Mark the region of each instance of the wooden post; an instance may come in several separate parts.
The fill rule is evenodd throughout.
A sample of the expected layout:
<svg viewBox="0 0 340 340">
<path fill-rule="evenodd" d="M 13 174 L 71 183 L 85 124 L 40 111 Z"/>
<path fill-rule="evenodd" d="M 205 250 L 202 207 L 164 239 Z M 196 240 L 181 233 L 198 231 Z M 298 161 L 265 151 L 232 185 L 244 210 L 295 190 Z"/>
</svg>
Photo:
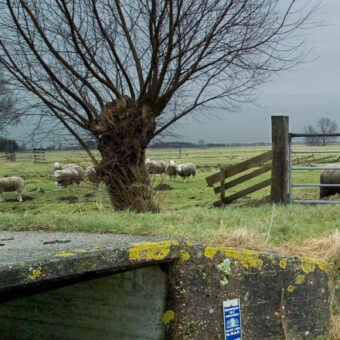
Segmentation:
<svg viewBox="0 0 340 340">
<path fill-rule="evenodd" d="M 286 203 L 288 200 L 288 190 L 289 166 L 288 162 L 289 150 L 289 120 L 288 116 L 271 116 L 272 128 L 272 173 L 271 196 L 271 202 L 276 203 Z"/>
<path fill-rule="evenodd" d="M 5 154 L 5 158 L 6 160 L 15 162 L 16 160 L 16 154 L 13 152 L 6 152 Z"/>
<path fill-rule="evenodd" d="M 220 193 L 221 199 L 221 203 L 225 203 L 225 168 L 223 165 L 220 169 L 220 189 L 221 187 Z"/>
</svg>

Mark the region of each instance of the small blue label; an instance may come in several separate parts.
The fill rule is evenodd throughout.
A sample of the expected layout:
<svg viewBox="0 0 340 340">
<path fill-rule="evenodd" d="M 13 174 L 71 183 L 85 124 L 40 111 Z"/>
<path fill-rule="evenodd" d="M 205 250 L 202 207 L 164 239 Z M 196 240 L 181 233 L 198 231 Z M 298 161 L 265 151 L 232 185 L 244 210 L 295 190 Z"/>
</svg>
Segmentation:
<svg viewBox="0 0 340 340">
<path fill-rule="evenodd" d="M 223 302 L 224 327 L 225 329 L 225 340 L 240 340 L 242 339 L 241 330 L 241 321 L 240 304 L 240 300 L 238 299 L 234 299 L 232 300 L 228 300 Z"/>
</svg>

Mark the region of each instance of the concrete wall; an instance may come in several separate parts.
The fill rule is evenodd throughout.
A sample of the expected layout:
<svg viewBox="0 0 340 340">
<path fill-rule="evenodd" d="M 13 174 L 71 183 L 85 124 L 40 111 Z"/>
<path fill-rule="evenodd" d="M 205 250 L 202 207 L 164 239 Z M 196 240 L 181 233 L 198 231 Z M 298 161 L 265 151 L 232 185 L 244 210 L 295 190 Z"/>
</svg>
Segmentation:
<svg viewBox="0 0 340 340">
<path fill-rule="evenodd" d="M 0 339 L 163 339 L 224 339 L 222 305 L 225 300 L 240 299 L 242 334 L 245 340 L 273 339 L 327 339 L 329 332 L 329 264 L 320 259 L 297 257 L 176 240 L 168 240 L 127 235 L 64 233 L 4 232 L 2 236 L 3 244 L 0 248 Z M 53 285 L 68 284 L 68 287 L 46 292 L 45 287 Z M 20 292 L 34 295 L 18 299 Z M 111 275 L 99 280 L 98 275 Z M 121 274 L 124 269 L 130 271 Z"/>
<path fill-rule="evenodd" d="M 166 288 L 167 276 L 158 265 L 113 275 L 105 278 L 97 279 L 46 292 L 9 302 L 0 305 L 0 339 L 93 339 L 97 340 L 108 339 L 138 339 L 143 340 L 164 339 L 162 319 L 166 295 Z"/>
</svg>

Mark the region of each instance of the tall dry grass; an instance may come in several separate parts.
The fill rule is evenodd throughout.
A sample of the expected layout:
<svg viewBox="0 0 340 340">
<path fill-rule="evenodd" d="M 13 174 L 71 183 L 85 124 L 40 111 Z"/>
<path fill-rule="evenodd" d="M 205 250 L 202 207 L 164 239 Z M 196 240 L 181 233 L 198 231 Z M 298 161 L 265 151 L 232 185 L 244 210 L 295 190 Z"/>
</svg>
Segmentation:
<svg viewBox="0 0 340 340">
<path fill-rule="evenodd" d="M 340 274 L 340 232 L 336 229 L 333 233 L 318 239 L 314 238 L 303 241 L 302 244 L 291 244 L 284 247 L 285 252 L 290 253 L 294 253 L 298 255 L 317 257 L 325 259 L 331 266 L 330 276 L 331 306 L 331 310 L 338 314 L 335 314 L 331 313 L 331 325 L 330 334 L 332 340 L 340 340 L 340 313 L 339 315 L 340 307 L 340 300 L 339 302 L 340 290 L 339 286 L 340 282 L 339 276 Z"/>
</svg>

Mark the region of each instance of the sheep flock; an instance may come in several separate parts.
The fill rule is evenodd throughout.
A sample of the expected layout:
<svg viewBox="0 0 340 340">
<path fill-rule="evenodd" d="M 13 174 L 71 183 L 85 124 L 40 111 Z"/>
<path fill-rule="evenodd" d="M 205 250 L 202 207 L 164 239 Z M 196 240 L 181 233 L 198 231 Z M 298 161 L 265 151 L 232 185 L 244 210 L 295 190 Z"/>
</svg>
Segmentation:
<svg viewBox="0 0 340 340">
<path fill-rule="evenodd" d="M 171 181 L 176 181 L 176 177 L 177 175 L 183 178 L 183 181 L 185 184 L 191 175 L 193 181 L 196 174 L 196 165 L 192 163 L 185 163 L 177 165 L 175 160 L 170 160 L 168 166 L 164 161 L 152 160 L 148 158 L 145 162 L 147 172 L 151 175 L 155 175 L 158 174 L 162 176 L 166 174 Z"/>
<path fill-rule="evenodd" d="M 100 181 L 94 166 L 88 166 L 85 170 L 82 166 L 73 163 L 63 164 L 59 162 L 55 162 L 53 166 L 55 182 L 58 189 L 72 185 L 73 186 L 76 184 L 79 188 L 85 179 L 86 179 L 97 188 L 98 188 Z M 145 168 L 150 177 L 155 178 L 156 174 L 162 177 L 167 176 L 170 181 L 176 181 L 176 177 L 181 176 L 185 184 L 191 176 L 193 181 L 196 174 L 196 166 L 192 163 L 186 163 L 177 165 L 175 160 L 170 160 L 168 164 L 166 162 L 159 160 L 152 160 L 148 158 L 145 162 Z M 18 195 L 17 199 L 20 203 L 24 200 L 22 194 L 25 184 L 23 177 L 13 176 L 6 177 L 0 178 L 0 202 L 4 201 L 1 195 L 5 192 L 12 192 L 16 191 Z"/>
</svg>

